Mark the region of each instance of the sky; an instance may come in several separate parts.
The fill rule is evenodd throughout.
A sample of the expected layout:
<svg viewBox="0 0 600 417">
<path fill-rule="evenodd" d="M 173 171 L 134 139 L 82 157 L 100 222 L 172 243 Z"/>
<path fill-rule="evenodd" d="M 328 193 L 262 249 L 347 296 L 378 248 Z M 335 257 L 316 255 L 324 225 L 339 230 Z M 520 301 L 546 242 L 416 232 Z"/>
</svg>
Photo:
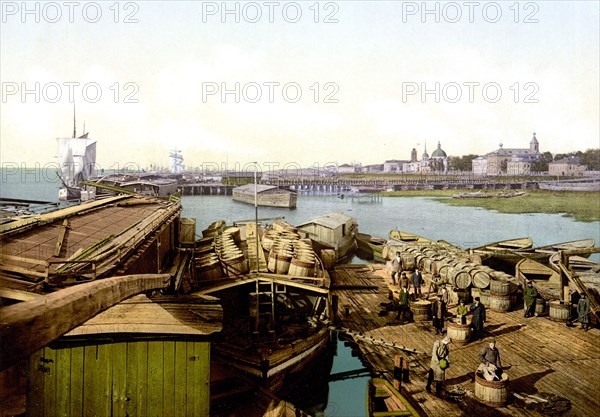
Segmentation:
<svg viewBox="0 0 600 417">
<path fill-rule="evenodd" d="M 2 1 L 0 33 L 0 161 L 4 167 L 55 164 L 58 148 L 56 138 L 72 136 L 74 105 L 78 136 L 85 131 L 97 141 L 97 165 L 102 168 L 169 166 L 168 150 L 181 149 L 186 167 L 210 170 L 216 167 L 243 168 L 255 160 L 264 167 L 317 166 L 349 163 L 376 164 L 391 159 L 410 159 L 411 149 L 431 154 L 439 142 L 448 155 L 485 154 L 500 147 L 528 148 L 534 131 L 542 152 L 563 153 L 600 147 L 600 56 L 599 1 L 420 2 L 402 1 L 268 2 L 22 2 Z"/>
</svg>

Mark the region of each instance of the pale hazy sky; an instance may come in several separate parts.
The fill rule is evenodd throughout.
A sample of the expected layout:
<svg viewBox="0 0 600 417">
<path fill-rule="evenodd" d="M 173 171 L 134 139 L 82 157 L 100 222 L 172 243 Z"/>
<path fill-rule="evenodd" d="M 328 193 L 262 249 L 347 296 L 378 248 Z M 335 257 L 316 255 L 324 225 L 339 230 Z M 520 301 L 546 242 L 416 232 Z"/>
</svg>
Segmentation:
<svg viewBox="0 0 600 417">
<path fill-rule="evenodd" d="M 73 90 L 77 108 L 78 135 L 84 127 L 97 142 L 98 166 L 107 169 L 134 161 L 145 167 L 151 164 L 168 166 L 168 149 L 182 149 L 186 166 L 250 162 L 310 165 L 358 161 L 368 165 L 390 159 L 408 159 L 414 146 L 421 156 L 425 142 L 430 155 L 439 140 L 448 155 L 483 154 L 498 148 L 500 142 L 506 147 L 527 147 L 535 130 L 542 151 L 557 153 L 600 147 L 599 96 L 599 1 L 471 2 L 227 2 L 225 11 L 223 2 L 79 2 L 27 2 L 2 2 L 0 74 L 2 84 L 0 157 L 3 164 L 43 164 L 56 161 L 56 138 L 73 134 L 73 106 L 68 93 Z"/>
</svg>

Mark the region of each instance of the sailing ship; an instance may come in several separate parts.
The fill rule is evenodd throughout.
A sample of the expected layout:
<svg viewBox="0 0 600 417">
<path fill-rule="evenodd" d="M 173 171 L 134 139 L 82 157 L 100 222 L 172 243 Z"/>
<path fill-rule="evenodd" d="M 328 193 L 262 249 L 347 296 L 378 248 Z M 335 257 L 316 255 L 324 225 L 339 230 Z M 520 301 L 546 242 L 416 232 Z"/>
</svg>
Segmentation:
<svg viewBox="0 0 600 417">
<path fill-rule="evenodd" d="M 74 126 L 72 138 L 57 138 L 58 143 L 59 155 L 58 155 L 60 167 L 58 174 L 63 186 L 59 189 L 58 196 L 60 201 L 80 200 L 85 201 L 95 199 L 95 188 L 92 187 L 88 189 L 81 186 L 81 182 L 87 181 L 95 176 L 96 150 L 96 140 L 88 137 L 88 133 L 84 130 L 84 134 L 78 137 L 76 133 L 75 114 L 74 117 Z"/>
</svg>

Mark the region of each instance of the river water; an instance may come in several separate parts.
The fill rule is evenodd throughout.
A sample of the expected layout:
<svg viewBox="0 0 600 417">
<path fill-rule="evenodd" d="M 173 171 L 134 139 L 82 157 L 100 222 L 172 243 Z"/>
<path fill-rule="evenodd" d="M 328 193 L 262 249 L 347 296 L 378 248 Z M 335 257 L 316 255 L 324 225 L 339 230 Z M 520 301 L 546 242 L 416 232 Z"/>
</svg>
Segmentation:
<svg viewBox="0 0 600 417">
<path fill-rule="evenodd" d="M 600 243 L 600 222 L 578 222 L 564 216 L 552 214 L 505 214 L 473 207 L 452 207 L 435 198 L 425 197 L 385 197 L 376 203 L 368 203 L 347 197 L 343 199 L 334 196 L 301 194 L 298 200 L 298 206 L 295 210 L 259 207 L 259 218 L 281 217 L 292 224 L 300 224 L 322 214 L 335 211 L 351 215 L 357 219 L 360 231 L 386 238 L 390 229 L 398 229 L 436 240 L 442 239 L 464 248 L 480 246 L 491 242 L 526 236 L 532 237 L 535 246 L 587 238 L 592 238 Z M 328 376 L 316 371 L 315 377 L 310 375 L 304 384 L 293 389 L 296 394 L 289 399 L 300 407 L 315 416 L 340 417 L 361 417 L 366 415 L 365 402 L 366 376 L 327 383 Z M 224 220 L 229 224 L 237 220 L 254 219 L 255 213 L 254 206 L 236 202 L 227 196 L 183 196 L 183 217 L 195 218 L 197 234 L 215 220 Z M 56 201 L 59 183 L 52 170 L 41 170 L 15 171 L 3 169 L 0 184 L 0 196 L 5 197 L 52 201 Z M 337 340 L 333 342 L 331 360 L 317 370 L 322 371 L 324 366 L 331 374 L 364 368 L 360 360 L 352 355 L 351 349 L 341 341 Z M 365 262 L 355 258 L 352 262 Z"/>
</svg>

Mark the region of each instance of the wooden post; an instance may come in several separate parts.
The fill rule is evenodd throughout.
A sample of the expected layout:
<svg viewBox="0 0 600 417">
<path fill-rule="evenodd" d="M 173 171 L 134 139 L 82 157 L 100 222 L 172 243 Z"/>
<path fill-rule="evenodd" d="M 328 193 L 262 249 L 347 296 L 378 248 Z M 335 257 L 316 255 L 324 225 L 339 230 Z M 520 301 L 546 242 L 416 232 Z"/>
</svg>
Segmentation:
<svg viewBox="0 0 600 417">
<path fill-rule="evenodd" d="M 393 384 L 394 388 L 400 391 L 402 383 L 403 365 L 403 360 L 404 358 L 400 355 L 395 355 L 394 359 Z"/>
</svg>

